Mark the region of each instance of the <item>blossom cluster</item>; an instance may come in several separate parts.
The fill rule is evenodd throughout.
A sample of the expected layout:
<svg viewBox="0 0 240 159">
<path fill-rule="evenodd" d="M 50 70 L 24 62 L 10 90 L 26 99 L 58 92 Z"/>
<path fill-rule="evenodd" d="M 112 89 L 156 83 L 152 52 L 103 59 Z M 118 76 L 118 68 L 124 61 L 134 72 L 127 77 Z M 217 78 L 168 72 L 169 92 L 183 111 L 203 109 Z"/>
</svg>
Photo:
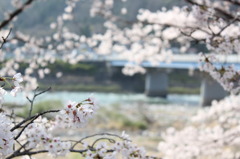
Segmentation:
<svg viewBox="0 0 240 159">
<path fill-rule="evenodd" d="M 120 157 L 124 159 L 147 159 L 144 148 L 136 146 L 137 145 L 132 144 L 132 142 L 128 141 L 123 141 L 121 142 L 117 142 L 113 145 L 112 146 L 108 146 L 107 143 L 103 142 L 98 143 L 96 146 L 96 151 L 94 151 L 88 150 L 83 156 L 87 159 L 93 159 L 97 157 L 103 158 L 106 159 L 116 159 Z M 108 150 L 113 150 L 113 152 L 109 153 Z"/>
<path fill-rule="evenodd" d="M 163 141 L 159 143 L 159 151 L 164 154 L 164 158 L 171 159 L 176 158 L 180 159 L 205 158 L 224 158 L 231 159 L 240 157 L 240 153 L 238 149 L 239 145 L 240 138 L 239 134 L 240 130 L 239 114 L 240 106 L 240 100 L 239 96 L 233 96 L 233 95 L 218 102 L 214 101 L 211 107 L 204 109 L 200 110 L 196 115 L 192 117 L 191 121 L 191 125 L 187 126 L 181 130 L 177 130 L 173 128 L 169 128 L 166 132 L 162 134 Z"/>
<path fill-rule="evenodd" d="M 110 145 L 105 142 L 101 142 L 97 143 L 95 147 L 94 146 L 94 151 L 88 150 L 85 154 L 84 152 L 83 156 L 88 159 L 93 159 L 98 157 L 106 159 L 115 159 L 119 158 L 126 159 L 151 159 L 151 157 L 146 156 L 146 153 L 144 148 L 143 147 L 139 147 L 131 142 L 129 136 L 123 132 L 121 137 L 122 139 L 122 141 L 118 141 L 113 144 Z M 87 147 L 90 145 L 85 145 L 87 149 Z M 110 153 L 109 151 L 110 149 Z"/>
<path fill-rule="evenodd" d="M 5 61 L 7 47 L 1 50 L 1 61 L 5 63 L 5 67 L 0 70 L 0 74 L 11 76 L 15 74 L 20 62 L 27 62 L 29 66 L 24 73 L 24 78 L 27 82 L 24 88 L 30 90 L 36 88 L 37 82 L 33 76 L 36 69 L 39 77 L 43 78 L 52 71 L 47 66 L 48 63 L 52 63 L 59 58 L 66 62 L 75 63 L 87 58 L 91 59 L 95 57 L 124 59 L 129 61 L 123 70 L 123 74 L 131 75 L 138 73 L 145 73 L 146 71 L 141 64 L 146 61 L 150 62 L 151 64 L 156 65 L 163 61 L 170 62 L 172 58 L 173 50 L 179 44 L 178 52 L 185 52 L 190 49 L 192 41 L 199 41 L 204 43 L 208 49 L 216 54 L 225 54 L 238 53 L 239 48 L 239 35 L 240 31 L 238 23 L 238 12 L 231 2 L 222 2 L 214 0 L 197 0 L 192 6 L 178 7 L 174 7 L 170 9 L 163 8 L 153 12 L 147 9 L 140 9 L 135 21 L 130 22 L 123 17 L 119 17 L 114 14 L 114 0 L 93 0 L 90 12 L 91 16 L 102 15 L 105 19 L 104 27 L 107 29 L 102 33 L 93 33 L 91 37 L 76 34 L 67 23 L 67 22 L 75 19 L 74 10 L 81 1 L 77 0 L 67 0 L 66 5 L 63 11 L 49 26 L 53 33 L 43 38 L 39 38 L 19 32 L 12 32 L 14 38 L 9 40 L 10 46 L 15 46 L 12 59 Z M 12 0 L 12 3 L 15 8 L 19 8 L 24 4 L 19 0 Z M 123 7 L 120 12 L 127 15 L 127 10 L 124 4 L 127 0 L 122 0 Z M 85 52 L 81 49 L 83 46 L 91 48 L 92 52 Z M 61 71 L 56 74 L 57 77 L 63 76 Z M 19 41 L 25 42 L 19 47 Z M 224 16 L 228 15 L 229 20 Z"/>
<path fill-rule="evenodd" d="M 91 118 L 95 112 L 95 111 L 97 108 L 97 104 L 93 96 L 92 96 L 87 99 L 83 101 L 78 103 L 74 102 L 69 102 L 66 107 L 62 110 L 60 112 L 61 115 L 57 115 L 56 118 L 56 123 L 62 123 L 60 124 L 56 124 L 57 126 L 62 127 L 64 128 L 69 127 L 77 128 L 82 127 L 85 125 L 89 118 Z"/>
<path fill-rule="evenodd" d="M 30 65 L 24 70 L 24 78 L 26 82 L 25 89 L 30 90 L 37 87 L 36 79 L 33 75 L 37 69 L 38 76 L 42 78 L 52 70 L 47 67 L 48 63 L 53 63 L 58 57 L 69 63 L 76 63 L 85 58 L 102 57 L 116 57 L 122 59 L 127 59 L 129 62 L 123 70 L 125 74 L 132 75 L 138 72 L 145 73 L 146 71 L 141 65 L 144 61 L 148 61 L 155 65 L 162 61 L 170 62 L 173 53 L 172 48 L 176 43 L 180 45 L 180 52 L 186 52 L 191 46 L 192 41 L 203 42 L 212 54 L 205 55 L 201 55 L 202 70 L 207 72 L 227 90 L 237 94 L 240 90 L 239 83 L 240 72 L 233 66 L 225 65 L 220 65 L 220 62 L 216 54 L 228 55 L 233 54 L 238 54 L 240 46 L 239 43 L 240 32 L 239 23 L 239 8 L 233 5 L 240 4 L 236 1 L 199 0 L 191 1 L 194 6 L 188 7 L 174 7 L 168 10 L 165 7 L 158 11 L 154 12 L 144 9 L 140 9 L 135 22 L 131 22 L 125 21 L 127 27 L 121 24 L 122 19 L 115 16 L 113 10 L 114 4 L 114 0 L 94 0 L 90 13 L 93 17 L 98 14 L 103 16 L 107 20 L 104 24 L 106 31 L 101 34 L 94 34 L 90 37 L 81 36 L 71 31 L 66 22 L 74 19 L 73 11 L 77 5 L 78 0 L 67 0 L 63 13 L 58 16 L 55 21 L 50 24 L 53 34 L 46 37 L 38 38 L 24 34 L 18 31 L 13 33 L 12 38 L 7 41 L 11 44 L 1 50 L 0 62 L 4 62 L 4 67 L 0 69 L 1 76 L 13 76 L 13 78 L 0 78 L 0 81 L 8 84 L 13 88 L 10 93 L 14 96 L 21 88 L 20 84 L 23 79 L 21 74 L 16 74 L 21 62 L 25 62 Z M 179 131 L 169 128 L 163 136 L 164 141 L 159 144 L 159 149 L 165 158 L 239 158 L 240 154 L 238 151 L 240 138 L 239 137 L 239 105 L 240 101 L 238 96 L 231 96 L 222 101 L 213 103 L 212 107 L 205 111 L 199 112 L 193 119 L 193 124 Z M 48 122 L 44 119 L 40 118 L 27 126 L 24 132 L 29 148 L 40 148 L 47 149 L 53 156 L 64 155 L 69 151 L 71 144 L 52 136 L 49 132 L 53 126 L 73 127 L 77 128 L 82 127 L 93 114 L 96 108 L 96 103 L 91 97 L 79 103 L 71 102 L 64 108 L 56 118 L 55 123 Z M 97 144 L 95 150 L 89 149 L 84 155 L 88 158 L 100 157 L 109 158 L 117 158 L 119 154 L 126 158 L 146 158 L 144 150 L 134 145 L 127 139 L 122 142 L 116 142 L 113 147 L 103 143 Z M 0 113 L 0 157 L 3 157 L 13 152 L 14 134 L 10 131 L 11 121 L 7 119 L 6 114 Z M 75 49 L 81 48 L 82 44 L 89 46 L 97 54 L 81 53 Z M 22 0 L 12 0 L 12 3 L 15 8 L 29 8 L 23 5 Z M 13 58 L 9 59 L 7 55 L 8 46 L 13 47 L 12 53 Z M 0 105 L 6 92 L 1 86 L 0 91 Z M 127 14 L 127 10 L 124 8 L 121 9 L 122 14 Z M 109 149 L 114 150 L 113 153 L 107 153 Z M 62 76 L 60 71 L 56 76 Z M 11 15 L 6 15 L 6 19 Z"/>
<path fill-rule="evenodd" d="M 0 114 L 0 158 L 3 158 L 8 155 L 12 153 L 13 153 L 13 146 L 15 141 L 14 139 L 14 135 L 16 135 L 12 132 L 10 130 L 13 125 L 11 120 L 2 112 Z"/>
<path fill-rule="evenodd" d="M 118 157 L 129 159 L 143 159 L 147 158 L 144 148 L 139 147 L 131 142 L 129 136 L 123 132 L 122 136 L 118 136 L 119 141 L 113 139 L 108 141 L 115 141 L 108 143 L 104 141 L 96 140 L 94 145 L 90 146 L 89 142 L 82 145 L 86 148 L 83 150 L 78 150 L 72 145 L 79 142 L 71 140 L 67 141 L 62 140 L 60 137 L 55 137 L 52 133 L 62 127 L 67 128 L 78 128 L 84 126 L 89 118 L 92 116 L 97 108 L 97 103 L 92 94 L 90 97 L 78 103 L 74 102 L 70 102 L 65 108 L 61 110 L 49 111 L 50 112 L 60 112 L 57 116 L 55 121 L 50 120 L 40 115 L 32 116 L 27 119 L 23 120 L 25 122 L 17 122 L 17 125 L 13 125 L 13 122 L 4 113 L 0 113 L 0 158 L 3 158 L 14 153 L 15 156 L 20 155 L 26 151 L 26 155 L 32 151 L 30 150 L 35 150 L 35 153 L 43 151 L 47 151 L 50 155 L 55 157 L 60 156 L 64 156 L 70 152 L 80 152 L 85 158 L 92 159 L 98 157 L 109 159 L 120 158 Z M 17 74 L 12 79 L 15 85 L 19 85 L 19 82 L 22 82 L 21 75 Z M 14 147 L 18 144 L 21 148 L 15 151 Z M 19 132 L 14 130 L 19 129 Z M 106 139 L 109 136 L 105 136 Z M 114 137 L 117 137 L 115 134 Z"/>
<path fill-rule="evenodd" d="M 0 115 L 0 158 L 3 158 L 8 155 L 12 153 L 13 153 L 13 146 L 15 141 L 14 139 L 15 133 L 11 131 L 11 127 L 13 126 L 12 122 L 7 116 L 7 114 L 5 114 L 3 109 L 2 108 L 3 101 L 4 99 L 4 95 L 8 94 L 7 93 L 7 92 L 4 88 L 0 87 L 0 104 L 1 108 Z M 3 84 L 8 84 L 12 89 L 10 92 L 11 95 L 16 96 L 16 93 L 20 91 L 21 89 L 20 83 L 24 80 L 23 79 L 20 73 L 16 73 L 12 78 L 8 77 L 0 77 L 0 81 L 3 82 L 5 83 Z"/>
<path fill-rule="evenodd" d="M 4 85 L 7 84 L 13 89 L 10 92 L 10 93 L 12 96 L 16 96 L 16 95 L 20 90 L 21 92 L 22 86 L 20 84 L 23 80 L 21 73 L 19 73 L 15 74 L 12 78 L 4 77 L 0 77 L 0 81 L 5 83 L 4 84 Z M 8 94 L 7 93 L 7 91 L 2 87 L 0 87 L 0 106 L 1 106 L 4 100 L 4 95 Z M 14 84 L 11 84 L 12 83 Z"/>
<path fill-rule="evenodd" d="M 26 128 L 24 132 L 28 143 L 27 147 L 32 149 L 33 148 L 43 148 L 47 150 L 53 156 L 64 156 L 68 153 L 71 146 L 71 143 L 69 142 L 63 141 L 59 138 L 55 137 L 52 137 L 50 130 L 52 126 L 46 118 L 41 118 L 40 116 L 40 118 L 36 120 Z"/>
<path fill-rule="evenodd" d="M 28 125 L 25 131 L 25 136 L 28 142 L 28 147 L 31 148 L 36 148 L 41 147 L 47 150 L 51 155 L 56 156 L 62 156 L 66 155 L 69 151 L 71 147 L 71 143 L 69 142 L 63 141 L 59 138 L 51 136 L 51 132 L 59 128 L 76 128 L 83 127 L 86 123 L 88 119 L 92 116 L 97 107 L 96 102 L 93 96 L 91 95 L 90 97 L 83 101 L 79 103 L 74 102 L 70 102 L 64 109 L 60 110 L 59 115 L 56 115 L 56 120 L 54 121 L 49 121 L 45 118 L 40 117 L 36 120 L 32 124 Z"/>
<path fill-rule="evenodd" d="M 223 65 L 220 60 L 216 55 L 212 54 L 207 55 L 201 54 L 200 55 L 200 61 L 201 63 L 200 70 L 204 71 L 208 73 L 212 76 L 214 80 L 218 81 L 222 86 L 224 89 L 234 94 L 235 94 L 239 93 L 240 89 L 240 72 L 235 69 L 234 65 Z"/>
</svg>

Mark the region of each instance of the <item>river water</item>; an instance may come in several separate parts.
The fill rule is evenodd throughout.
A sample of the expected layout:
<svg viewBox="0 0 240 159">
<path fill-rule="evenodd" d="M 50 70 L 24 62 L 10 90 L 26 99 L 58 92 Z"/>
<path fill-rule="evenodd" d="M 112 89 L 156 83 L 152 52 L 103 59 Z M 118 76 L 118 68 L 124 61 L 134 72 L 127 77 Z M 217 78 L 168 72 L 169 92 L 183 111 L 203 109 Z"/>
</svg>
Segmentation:
<svg viewBox="0 0 240 159">
<path fill-rule="evenodd" d="M 98 93 L 93 93 L 98 102 L 101 106 L 107 106 L 113 104 L 139 103 L 139 102 L 147 104 L 173 105 L 186 106 L 199 106 L 200 96 L 201 95 L 177 94 L 169 94 L 167 98 L 166 99 L 162 98 L 154 97 L 147 97 L 143 94 L 123 93 L 108 93 L 96 92 Z M 61 92 L 49 92 L 41 95 L 37 97 L 36 101 L 57 100 L 62 101 L 60 102 L 65 103 L 69 101 L 80 101 L 87 98 L 91 93 L 89 92 L 69 92 L 63 91 Z M 28 102 L 25 95 L 20 93 L 15 97 L 10 96 L 12 95 L 6 95 L 5 100 L 6 103 L 10 103 L 23 105 L 27 103 Z"/>
</svg>

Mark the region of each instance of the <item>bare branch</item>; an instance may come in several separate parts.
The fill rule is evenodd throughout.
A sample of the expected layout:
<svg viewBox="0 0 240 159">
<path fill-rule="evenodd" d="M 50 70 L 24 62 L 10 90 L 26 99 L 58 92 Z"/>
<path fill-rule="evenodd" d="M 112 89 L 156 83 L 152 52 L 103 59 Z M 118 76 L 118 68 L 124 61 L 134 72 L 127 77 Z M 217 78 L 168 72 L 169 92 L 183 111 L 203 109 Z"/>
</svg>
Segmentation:
<svg viewBox="0 0 240 159">
<path fill-rule="evenodd" d="M 117 142 L 113 139 L 105 137 L 101 137 L 103 138 L 99 138 L 94 141 L 91 147 L 94 147 L 97 142 L 103 140 L 107 140 L 111 143 L 115 143 Z"/>
<path fill-rule="evenodd" d="M 95 134 L 87 136 L 81 139 L 75 143 L 72 147 L 72 149 L 78 144 L 84 142 L 82 141 L 93 137 L 100 136 L 109 136 L 116 137 L 120 139 L 129 141 L 131 140 L 128 140 L 118 135 L 109 133 L 97 133 L 99 134 Z"/>
<path fill-rule="evenodd" d="M 52 87 L 47 88 L 47 89 L 42 91 L 38 93 L 36 93 L 39 88 L 40 87 L 37 87 L 34 92 L 34 95 L 32 99 L 31 99 L 28 97 L 26 97 L 28 101 L 29 101 L 31 105 L 30 104 L 29 116 L 27 117 L 30 117 L 32 113 L 33 105 L 36 98 L 38 96 L 52 89 L 50 88 Z"/>
<path fill-rule="evenodd" d="M 222 32 L 232 24 L 236 22 L 238 19 L 239 18 L 236 18 L 232 20 L 225 26 L 215 35 L 218 35 L 219 36 Z"/>
<path fill-rule="evenodd" d="M 2 43 L 0 46 L 0 49 L 2 49 L 5 43 L 6 43 L 9 36 L 12 30 L 12 29 L 11 27 L 6 37 L 2 37 L 3 42 Z"/>
<path fill-rule="evenodd" d="M 29 0 L 27 1 L 20 7 L 11 13 L 10 13 L 8 17 L 0 23 L 0 29 L 4 28 L 6 26 L 17 16 L 24 11 L 26 7 L 30 5 L 34 0 Z"/>
</svg>

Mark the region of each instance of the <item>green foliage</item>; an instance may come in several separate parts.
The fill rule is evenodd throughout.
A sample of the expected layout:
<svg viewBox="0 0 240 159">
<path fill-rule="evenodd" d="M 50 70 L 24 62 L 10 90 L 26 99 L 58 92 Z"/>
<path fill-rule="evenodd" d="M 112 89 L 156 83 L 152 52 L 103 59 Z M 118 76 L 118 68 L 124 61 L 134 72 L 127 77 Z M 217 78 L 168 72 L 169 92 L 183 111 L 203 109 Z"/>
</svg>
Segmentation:
<svg viewBox="0 0 240 159">
<path fill-rule="evenodd" d="M 71 64 L 67 62 L 65 62 L 61 60 L 56 60 L 54 63 L 46 65 L 48 66 L 45 66 L 51 70 L 51 72 L 55 72 L 62 71 L 64 73 L 73 73 L 80 72 L 84 74 L 84 73 L 92 75 L 93 74 L 97 71 L 97 66 L 93 64 L 87 63 L 83 63 Z M 20 67 L 19 66 L 19 71 L 22 72 L 28 67 L 28 64 L 23 62 L 19 63 Z M 0 67 L 3 67 L 3 63 L 0 63 Z"/>
<path fill-rule="evenodd" d="M 64 72 L 65 73 L 71 72 L 72 73 L 81 71 L 82 73 L 93 74 L 95 73 L 97 68 L 93 64 L 83 63 L 72 64 L 65 62 L 61 60 L 58 60 L 53 63 L 54 64 L 49 64 L 47 67 L 53 72 L 58 72 L 60 70 Z"/>
<path fill-rule="evenodd" d="M 52 85 L 52 90 L 55 91 L 78 91 L 95 92 L 120 92 L 122 91 L 120 87 L 121 86 L 115 85 L 98 85 L 90 84 L 92 85 L 78 84 L 64 84 L 62 85 Z M 49 87 L 47 86 L 49 85 L 46 85 L 40 84 L 40 88 L 44 89 Z"/>
<path fill-rule="evenodd" d="M 136 130 L 144 130 L 148 128 L 147 123 L 144 121 L 140 119 L 133 119 L 129 117 L 124 113 L 119 112 L 121 111 L 114 110 L 113 112 L 112 108 L 110 109 L 102 108 L 100 114 L 102 114 L 102 116 L 105 116 L 109 122 L 110 122 L 114 123 L 115 127 L 115 128 L 122 129 L 127 130 L 125 129 Z M 117 107 L 116 109 L 118 109 Z M 115 107 L 114 108 L 115 110 Z"/>
<path fill-rule="evenodd" d="M 26 9 L 18 18 L 16 22 L 18 29 L 26 33 L 31 34 L 37 36 L 46 36 L 53 32 L 49 27 L 50 23 L 56 20 L 58 15 L 59 15 L 63 12 L 66 5 L 64 0 L 51 0 L 47 1 L 35 1 L 32 6 Z M 102 32 L 104 29 L 103 25 L 103 21 L 104 21 L 102 17 L 98 16 L 94 18 L 90 17 L 90 13 L 89 12 L 92 2 L 91 0 L 87 1 L 80 1 L 77 5 L 77 9 L 74 10 L 74 14 L 75 20 L 67 24 L 73 31 L 79 34 L 88 36 L 94 32 Z M 119 1 L 115 1 L 113 12 L 118 16 L 122 16 L 128 20 L 135 20 L 137 15 L 140 8 L 146 8 L 152 11 L 160 10 L 163 6 L 164 7 L 170 8 L 175 5 L 182 5 L 185 1 L 167 0 L 163 1 L 157 0 L 132 0 L 125 3 Z M 10 4 L 10 0 L 0 0 L 0 19 L 3 19 L 5 11 L 13 10 Z M 128 14 L 124 16 L 121 15 L 120 8 L 125 7 L 128 9 Z"/>
<path fill-rule="evenodd" d="M 170 87 L 168 90 L 169 93 L 180 94 L 200 94 L 200 88 L 193 88 L 179 87 Z"/>
<path fill-rule="evenodd" d="M 133 121 L 126 118 L 125 119 L 124 121 L 123 119 L 123 125 L 124 127 L 132 129 L 145 130 L 147 129 L 147 123 L 140 121 Z"/>
</svg>

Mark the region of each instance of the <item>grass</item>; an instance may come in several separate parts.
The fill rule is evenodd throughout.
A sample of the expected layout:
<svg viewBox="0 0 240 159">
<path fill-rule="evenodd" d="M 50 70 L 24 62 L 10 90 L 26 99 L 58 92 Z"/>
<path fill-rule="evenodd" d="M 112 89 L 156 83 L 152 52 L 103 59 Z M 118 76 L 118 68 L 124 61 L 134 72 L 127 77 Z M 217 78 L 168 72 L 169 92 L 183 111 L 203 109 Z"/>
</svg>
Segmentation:
<svg viewBox="0 0 240 159">
<path fill-rule="evenodd" d="M 120 110 L 117 109 L 119 108 L 101 108 L 100 112 L 99 113 L 99 120 L 107 120 L 105 121 L 109 124 L 107 126 L 109 127 L 110 129 L 125 130 L 132 130 L 130 131 L 139 130 L 145 130 L 149 127 L 148 126 L 146 122 L 146 121 L 140 119 L 130 118 L 128 113 L 125 113 Z M 104 125 L 102 126 L 106 126 L 107 125 Z"/>
<path fill-rule="evenodd" d="M 52 72 L 57 72 L 57 70 L 62 70 L 62 71 L 67 73 L 70 72 L 77 72 L 79 71 L 90 74 L 94 74 L 97 70 L 97 67 L 93 64 L 84 63 L 70 64 L 67 62 L 65 62 L 61 60 L 56 60 L 55 63 L 51 64 L 48 64 L 48 68 L 50 68 Z"/>
<path fill-rule="evenodd" d="M 62 105 L 61 101 L 55 100 L 45 100 L 47 101 L 36 102 L 38 103 L 34 104 L 32 114 L 35 114 L 43 112 L 49 110 L 58 109 L 63 107 L 63 103 Z M 24 107 L 21 111 L 17 112 L 17 115 L 21 117 L 25 117 L 24 118 L 28 116 L 29 111 L 30 107 L 29 103 L 28 105 Z M 50 117 L 52 116 L 47 116 Z"/>
<path fill-rule="evenodd" d="M 94 92 L 114 92 L 116 93 L 125 92 L 120 86 L 116 84 L 108 85 L 97 85 L 91 84 L 93 85 L 75 84 L 76 85 L 70 84 L 64 84 L 60 85 L 52 85 L 52 90 L 55 91 L 71 91 Z M 177 87 L 169 87 L 168 92 L 168 93 L 177 94 L 200 94 L 200 88 L 195 88 Z M 43 89 L 47 89 L 48 87 L 47 85 L 43 84 L 39 84 L 40 88 Z"/>
<path fill-rule="evenodd" d="M 75 130 L 70 134 L 68 134 L 65 131 L 60 131 L 56 133 L 64 136 L 64 139 L 78 140 L 80 137 L 80 133 L 87 133 L 93 134 L 88 131 L 105 132 L 118 132 L 119 135 L 124 129 L 130 135 L 134 142 L 140 146 L 144 146 L 148 151 L 149 155 L 158 156 L 160 155 L 157 150 L 157 146 L 161 138 L 159 133 L 165 129 L 165 127 L 173 126 L 178 128 L 179 126 L 183 127 L 186 121 L 182 119 L 182 113 L 186 111 L 178 108 L 177 110 L 171 109 L 160 108 L 152 109 L 150 108 L 145 110 L 154 116 L 158 114 L 157 118 L 156 123 L 150 124 L 146 124 L 146 123 L 140 114 L 138 114 L 136 107 L 132 107 L 132 109 L 126 108 L 120 103 L 116 103 L 108 107 L 101 107 L 97 112 L 94 119 L 90 120 L 88 125 L 80 130 Z M 62 104 L 61 102 L 52 100 L 47 101 L 39 102 L 35 104 L 34 113 L 43 111 L 46 109 L 55 109 L 61 106 Z M 59 157 L 59 159 L 74 159 L 76 158 L 81 159 L 85 158 L 77 153 L 71 153 L 64 157 Z M 37 159 L 45 158 L 48 159 L 54 158 L 47 155 L 49 154 L 40 154 L 35 158 Z M 24 116 L 28 113 L 29 105 L 21 112 Z M 185 116 L 189 116 L 189 113 L 185 113 Z M 143 134 L 139 132 L 145 132 Z M 66 137 L 64 135 L 66 133 Z M 168 120 L 165 119 L 168 118 Z"/>
<path fill-rule="evenodd" d="M 122 91 L 119 85 L 90 85 L 78 84 L 72 85 L 74 84 L 63 84 L 61 85 L 52 85 L 52 90 L 55 91 L 77 91 L 94 92 L 120 92 Z M 40 88 L 43 89 L 49 88 L 48 87 L 48 86 L 43 84 L 40 84 Z"/>
<path fill-rule="evenodd" d="M 146 130 L 147 128 L 148 127 L 146 122 L 139 121 L 135 121 L 127 119 L 123 120 L 123 127 L 124 127 L 128 129 L 135 129 L 142 130 Z"/>
<path fill-rule="evenodd" d="M 170 87 L 168 90 L 169 93 L 180 94 L 200 94 L 200 88 L 193 88 L 179 87 Z"/>
</svg>

